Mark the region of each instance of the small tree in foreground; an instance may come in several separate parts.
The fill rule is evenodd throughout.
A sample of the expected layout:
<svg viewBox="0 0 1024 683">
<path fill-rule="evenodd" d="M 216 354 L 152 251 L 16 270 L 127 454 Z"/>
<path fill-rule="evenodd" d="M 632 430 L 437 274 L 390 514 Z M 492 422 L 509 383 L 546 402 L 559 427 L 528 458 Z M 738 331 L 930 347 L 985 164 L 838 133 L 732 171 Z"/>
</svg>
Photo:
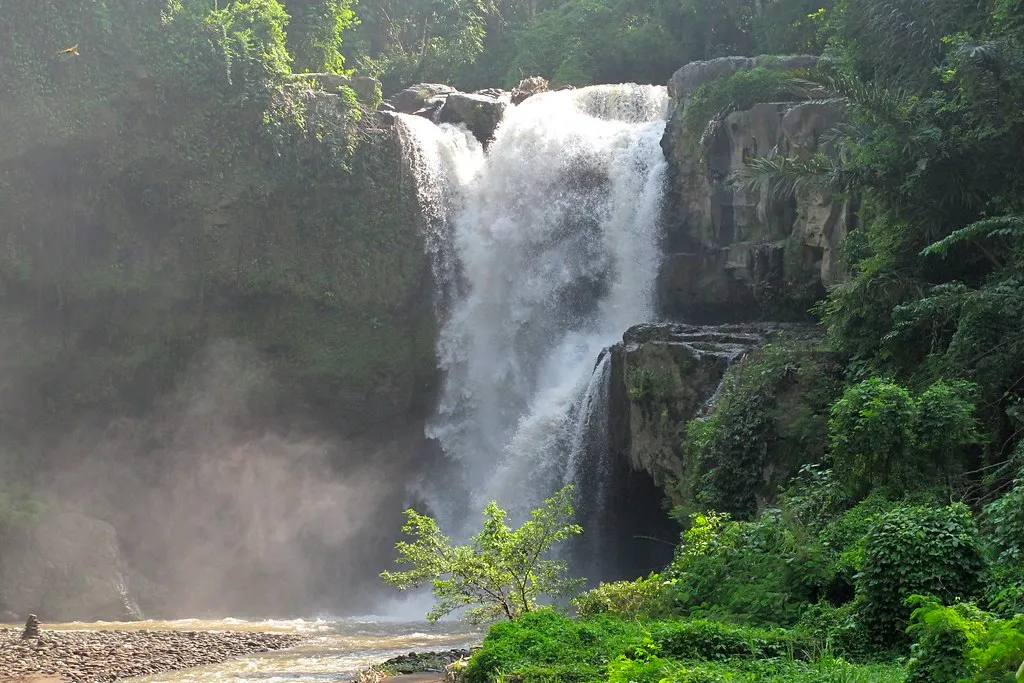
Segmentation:
<svg viewBox="0 0 1024 683">
<path fill-rule="evenodd" d="M 545 558 L 552 545 L 582 533 L 582 527 L 572 522 L 572 486 L 567 486 L 556 493 L 539 508 L 531 512 L 530 519 L 514 531 L 505 523 L 506 513 L 492 500 L 485 509 L 483 529 L 468 545 L 456 546 L 442 532 L 434 519 L 411 510 L 406 511 L 407 521 L 402 530 L 414 539 L 397 543 L 398 564 L 412 567 L 403 571 L 385 571 L 380 574 L 383 581 L 404 590 L 431 582 L 436 603 L 426 617 L 432 622 L 462 607 L 469 607 L 466 616 L 473 624 L 502 618 L 512 620 L 536 609 L 539 596 L 561 597 L 578 593 L 585 579 L 569 579 L 565 561 Z"/>
</svg>

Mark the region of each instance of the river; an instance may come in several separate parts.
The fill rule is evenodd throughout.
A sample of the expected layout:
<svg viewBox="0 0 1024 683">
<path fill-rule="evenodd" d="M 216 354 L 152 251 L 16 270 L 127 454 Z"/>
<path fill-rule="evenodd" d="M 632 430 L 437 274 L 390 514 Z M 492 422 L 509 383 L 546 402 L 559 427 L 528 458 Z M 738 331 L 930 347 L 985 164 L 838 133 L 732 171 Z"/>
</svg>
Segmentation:
<svg viewBox="0 0 1024 683">
<path fill-rule="evenodd" d="M 135 683 L 208 683 L 230 681 L 234 683 L 315 683 L 355 680 L 357 673 L 368 666 L 405 653 L 470 647 L 480 643 L 482 632 L 454 619 L 434 624 L 423 621 L 409 621 L 371 616 L 335 619 L 247 621 L 235 619 L 212 620 L 146 621 L 127 623 L 96 623 L 44 624 L 45 630 L 170 630 L 193 631 L 256 631 L 300 634 L 309 638 L 296 648 L 242 657 L 218 664 L 123 680 Z"/>
</svg>

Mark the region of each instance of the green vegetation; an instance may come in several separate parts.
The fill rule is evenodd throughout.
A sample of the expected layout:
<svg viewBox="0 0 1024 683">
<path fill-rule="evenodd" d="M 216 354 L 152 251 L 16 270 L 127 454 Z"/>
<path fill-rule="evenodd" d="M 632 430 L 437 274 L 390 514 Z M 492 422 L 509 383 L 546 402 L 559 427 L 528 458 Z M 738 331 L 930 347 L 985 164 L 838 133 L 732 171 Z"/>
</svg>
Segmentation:
<svg viewBox="0 0 1024 683">
<path fill-rule="evenodd" d="M 614 683 L 641 682 L 766 681 L 782 683 L 821 681 L 868 681 L 885 683 L 903 681 L 903 669 L 895 666 L 851 664 L 829 656 L 807 660 L 804 648 L 808 645 L 799 634 L 787 630 L 733 626 L 705 620 L 640 622 L 604 616 L 573 620 L 546 610 L 492 627 L 479 651 L 472 657 L 464 675 L 470 683 L 500 680 L 502 674 L 530 683 L 546 681 L 586 682 L 604 680 Z"/>
<path fill-rule="evenodd" d="M 763 67 L 739 72 L 732 75 L 700 86 L 691 94 L 682 115 L 682 135 L 691 154 L 697 152 L 704 131 L 710 121 L 714 121 L 732 111 L 748 109 L 758 103 L 777 101 L 791 101 L 800 97 L 789 78 L 784 73 Z"/>
<path fill-rule="evenodd" d="M 186 371 L 213 339 L 233 338 L 269 358 L 270 373 L 235 377 L 252 410 L 276 417 L 293 409 L 362 430 L 403 421 L 416 412 L 433 368 L 433 320 L 412 195 L 403 184 L 395 138 L 368 115 L 380 94 L 317 90 L 303 73 L 379 76 L 387 93 L 417 81 L 442 80 L 464 88 L 515 84 L 522 76 L 545 75 L 557 86 L 624 81 L 663 83 L 686 61 L 735 54 L 818 52 L 830 57 L 809 73 L 743 72 L 695 90 L 681 118 L 691 142 L 720 113 L 779 98 L 829 99 L 844 110 L 845 122 L 828 135 L 832 155 L 751 158 L 741 180 L 749 191 L 790 202 L 796 192 L 814 192 L 858 206 L 858 225 L 842 246 L 851 274 L 815 308 L 828 333 L 823 345 L 779 342 L 735 365 L 710 413 L 675 430 L 684 462 L 667 484 L 685 528 L 672 563 L 647 578 L 605 585 L 575 598 L 576 620 L 536 606 L 542 595 L 566 593 L 562 564 L 541 557 L 550 544 L 577 533 L 564 491 L 516 531 L 493 505 L 472 545 L 454 547 L 429 518 L 408 513 L 413 541 L 399 547 L 413 568 L 384 575 L 400 588 L 430 581 L 440 601 L 434 617 L 467 606 L 478 619 L 503 616 L 465 671 L 470 680 L 751 681 L 1018 681 L 1024 653 L 1024 219 L 1024 19 L 1023 0 L 322 0 L 5 0 L 0 28 L 0 312 L 4 326 L 0 415 L 0 528 L 37 513 L 31 485 L 52 463 L 23 447 L 40 434 L 65 432 L 80 419 L 145 414 L 186 382 Z M 653 420 L 671 420 L 670 374 L 649 369 L 629 376 L 630 396 Z"/>
<path fill-rule="evenodd" d="M 404 591 L 430 582 L 436 601 L 427 617 L 433 621 L 467 606 L 466 615 L 474 624 L 499 618 L 513 620 L 536 610 L 541 597 L 556 598 L 577 593 L 584 580 L 567 578 L 567 566 L 564 560 L 547 558 L 552 546 L 581 533 L 581 527 L 572 522 L 572 486 L 566 486 L 546 501 L 544 505 L 530 513 L 530 518 L 514 531 L 505 522 L 506 513 L 492 500 L 485 509 L 483 528 L 468 545 L 453 546 L 433 519 L 412 510 L 406 510 L 408 520 L 403 530 L 414 539 L 397 543 L 398 563 L 411 566 L 406 571 L 383 571 L 380 578 Z"/>
<path fill-rule="evenodd" d="M 759 500 L 774 498 L 779 483 L 784 483 L 804 464 L 821 462 L 827 446 L 827 409 L 835 398 L 839 385 L 833 360 L 817 344 L 780 341 L 759 350 L 744 362 L 729 370 L 713 412 L 706 417 L 693 420 L 688 424 L 684 452 L 684 477 L 676 483 L 675 499 L 683 501 L 686 510 L 711 509 L 743 516 L 755 514 Z M 776 471 L 772 476 L 764 476 L 769 466 Z"/>
<path fill-rule="evenodd" d="M 548 77 L 556 86 L 622 82 L 665 83 L 676 69 L 690 61 L 730 55 L 820 51 L 825 38 L 819 30 L 818 12 L 834 3 L 804 0 L 362 0 L 356 9 L 361 21 L 345 38 L 346 63 L 381 78 L 388 92 L 422 81 L 444 81 L 466 89 L 515 85 L 521 78 L 537 75 Z"/>
</svg>

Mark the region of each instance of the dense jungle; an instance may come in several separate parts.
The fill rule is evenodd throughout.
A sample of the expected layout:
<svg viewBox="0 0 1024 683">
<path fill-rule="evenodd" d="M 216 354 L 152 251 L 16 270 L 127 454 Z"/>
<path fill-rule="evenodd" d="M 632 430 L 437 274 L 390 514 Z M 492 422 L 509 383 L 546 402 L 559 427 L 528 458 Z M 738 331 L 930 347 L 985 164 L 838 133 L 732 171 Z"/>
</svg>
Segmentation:
<svg viewBox="0 0 1024 683">
<path fill-rule="evenodd" d="M 0 622 L 35 612 L 52 621 L 369 613 L 389 595 L 376 575 L 393 561 L 404 507 L 431 508 L 431 491 L 458 477 L 439 422 L 449 397 L 487 402 L 454 386 L 459 297 L 476 286 L 479 267 L 445 285 L 417 167 L 410 159 L 407 117 L 468 126 L 459 143 L 492 155 L 514 154 L 508 111 L 614 84 L 667 87 L 659 185 L 656 265 L 645 265 L 655 313 L 615 332 L 618 342 L 582 364 L 608 373 L 600 442 L 612 465 L 576 479 L 578 523 L 606 535 L 573 551 L 608 556 L 591 583 L 567 605 L 534 610 L 494 624 L 459 674 L 465 681 L 976 683 L 1024 681 L 1024 1 L 1003 0 L 0 0 Z M 613 174 L 582 153 L 578 181 L 601 197 L 616 193 Z M 520 341 L 547 329 L 510 307 L 493 329 Z M 548 300 L 551 309 L 611 287 L 611 268 Z M 559 204 L 566 193 L 521 197 L 523 206 Z M 444 118 L 461 92 L 478 108 Z M 514 392 L 513 381 L 494 374 L 495 392 Z"/>
</svg>

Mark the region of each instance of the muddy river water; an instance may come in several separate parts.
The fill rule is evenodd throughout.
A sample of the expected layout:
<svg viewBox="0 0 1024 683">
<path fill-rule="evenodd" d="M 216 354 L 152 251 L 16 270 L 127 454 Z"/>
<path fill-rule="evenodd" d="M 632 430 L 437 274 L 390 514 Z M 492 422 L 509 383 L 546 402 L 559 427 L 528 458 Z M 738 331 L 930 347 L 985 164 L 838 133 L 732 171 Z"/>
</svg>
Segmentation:
<svg viewBox="0 0 1024 683">
<path fill-rule="evenodd" d="M 479 643 L 482 637 L 480 631 L 457 621 L 430 624 L 424 621 L 395 620 L 376 617 L 359 618 L 295 620 L 249 621 L 231 619 L 215 620 L 146 621 L 131 623 L 118 623 L 44 625 L 49 630 L 170 630 L 195 631 L 255 631 L 299 634 L 307 639 L 293 649 L 247 656 L 214 665 L 123 680 L 133 683 L 316 683 L 353 680 L 361 669 L 394 656 L 414 651 L 444 650 L 470 647 Z"/>
</svg>

